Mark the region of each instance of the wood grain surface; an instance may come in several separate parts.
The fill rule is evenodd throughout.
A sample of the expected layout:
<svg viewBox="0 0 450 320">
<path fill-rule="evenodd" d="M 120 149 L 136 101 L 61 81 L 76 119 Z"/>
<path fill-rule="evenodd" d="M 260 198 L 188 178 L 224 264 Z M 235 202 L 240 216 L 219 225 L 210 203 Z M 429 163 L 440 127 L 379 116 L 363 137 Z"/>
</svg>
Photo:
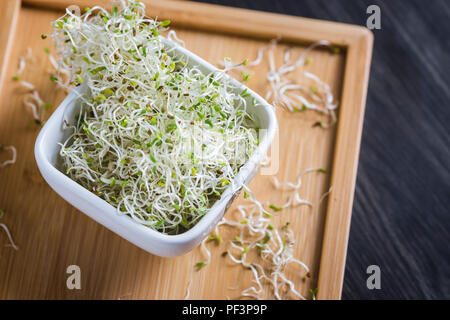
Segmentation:
<svg viewBox="0 0 450 320">
<path fill-rule="evenodd" d="M 251 285 L 251 272 L 233 264 L 220 254 L 227 248 L 223 245 L 208 244 L 213 254 L 211 264 L 200 271 L 196 271 L 194 264 L 205 259 L 198 249 L 181 257 L 168 259 L 151 255 L 127 242 L 74 209 L 52 191 L 41 177 L 34 162 L 33 145 L 39 128 L 30 123 L 31 115 L 21 103 L 22 93 L 11 79 L 17 67 L 18 59 L 31 46 L 36 57 L 24 77 L 35 84 L 44 100 L 57 106 L 66 94 L 56 89 L 49 79 L 49 63 L 43 47 L 52 47 L 50 40 L 42 41 L 39 35 L 50 31 L 50 22 L 59 16 L 60 12 L 38 6 L 64 6 L 72 1 L 28 1 L 33 7 L 22 7 L 19 16 L 20 31 L 15 33 L 11 54 L 1 92 L 0 135 L 2 143 L 16 145 L 19 154 L 17 163 L 0 171 L 0 177 L 4 183 L 0 187 L 0 204 L 8 211 L 2 219 L 9 227 L 21 250 L 15 251 L 8 247 L 0 247 L 0 298 L 110 299 L 125 298 L 148 299 L 182 299 L 190 287 L 190 299 L 213 299 L 238 298 L 241 290 Z M 315 204 L 312 210 L 306 207 L 285 210 L 274 218 L 275 225 L 281 225 L 290 220 L 297 239 L 294 254 L 308 264 L 312 270 L 310 279 L 293 268 L 286 273 L 305 296 L 310 296 L 308 289 L 319 287 L 319 298 L 339 298 L 341 292 L 361 130 L 371 53 L 371 35 L 363 28 L 246 11 L 167 1 L 153 1 L 151 15 L 171 18 L 178 34 L 185 42 L 188 49 L 215 64 L 227 55 L 237 61 L 255 57 L 258 49 L 277 34 L 288 40 L 281 43 L 275 56 L 280 61 L 285 49 L 291 47 L 295 56 L 301 52 L 305 44 L 326 38 L 343 47 L 342 53 L 334 54 L 324 50 L 317 50 L 311 53 L 312 62 L 308 69 L 329 83 L 340 104 L 338 125 L 328 130 L 311 126 L 321 117 L 313 112 L 293 114 L 278 110 L 280 151 L 280 169 L 276 175 L 281 180 L 291 180 L 308 167 L 326 167 L 331 174 L 312 173 L 304 177 L 301 195 Z M 257 176 L 250 185 L 260 199 L 280 204 L 287 200 L 288 193 L 275 192 L 268 176 Z M 80 265 L 82 272 L 82 291 L 66 289 L 66 267 L 72 264 Z M 266 90 L 265 73 L 268 67 L 266 61 L 254 70 L 255 75 L 247 85 L 263 95 Z M 335 188 L 328 200 L 318 207 L 320 196 L 329 189 L 331 184 Z M 264 296 L 271 299 L 270 288 L 266 286 Z M 230 218 L 233 214 L 232 207 L 227 213 Z M 238 17 L 230 23 L 228 17 Z M 252 27 L 245 28 L 249 20 Z M 224 233 L 226 239 L 232 234 Z"/>
<path fill-rule="evenodd" d="M 330 0 L 201 0 L 207 2 L 318 19 L 365 25 L 368 17 L 366 10 L 369 5 L 378 5 L 381 10 L 381 30 L 374 30 L 375 42 L 362 141 L 343 292 L 342 299 L 450 299 L 450 211 L 450 125 L 449 91 L 450 75 L 450 43 L 447 38 L 450 31 L 450 2 L 446 0 L 423 1 L 419 0 L 362 0 L 356 1 Z M 381 290 L 369 290 L 366 285 L 367 267 L 375 264 L 381 267 Z"/>
</svg>

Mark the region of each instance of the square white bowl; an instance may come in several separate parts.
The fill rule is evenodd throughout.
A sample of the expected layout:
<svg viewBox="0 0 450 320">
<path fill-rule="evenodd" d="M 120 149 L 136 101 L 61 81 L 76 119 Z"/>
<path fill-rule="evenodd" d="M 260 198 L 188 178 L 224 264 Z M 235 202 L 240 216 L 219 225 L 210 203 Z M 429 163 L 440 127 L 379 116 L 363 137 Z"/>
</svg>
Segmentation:
<svg viewBox="0 0 450 320">
<path fill-rule="evenodd" d="M 248 103 L 254 98 L 258 102 L 256 107 L 250 102 L 247 110 L 255 119 L 260 129 L 260 142 L 256 150 L 246 164 L 242 166 L 232 184 L 226 189 L 221 198 L 208 211 L 205 215 L 193 228 L 179 235 L 166 235 L 142 225 L 125 215 L 118 214 L 117 209 L 104 200 L 86 189 L 63 173 L 59 154 L 60 148 L 58 144 L 66 140 L 68 133 L 63 127 L 64 120 L 71 121 L 79 108 L 78 100 L 81 91 L 86 89 L 82 86 L 73 90 L 64 100 L 51 116 L 39 133 L 35 145 L 35 158 L 40 171 L 47 183 L 62 197 L 72 205 L 96 221 L 142 249 L 159 256 L 170 257 L 181 255 L 193 249 L 207 236 L 221 219 L 226 211 L 240 191 L 240 186 L 249 182 L 255 175 L 258 165 L 266 154 L 277 129 L 277 121 L 272 106 L 254 92 L 247 88 L 249 94 Z M 186 57 L 188 66 L 197 65 L 205 74 L 218 69 L 191 52 L 177 45 L 166 38 L 161 38 L 167 47 L 174 47 L 174 54 Z M 235 84 L 239 86 L 239 90 L 243 90 L 247 87 L 232 79 Z"/>
</svg>

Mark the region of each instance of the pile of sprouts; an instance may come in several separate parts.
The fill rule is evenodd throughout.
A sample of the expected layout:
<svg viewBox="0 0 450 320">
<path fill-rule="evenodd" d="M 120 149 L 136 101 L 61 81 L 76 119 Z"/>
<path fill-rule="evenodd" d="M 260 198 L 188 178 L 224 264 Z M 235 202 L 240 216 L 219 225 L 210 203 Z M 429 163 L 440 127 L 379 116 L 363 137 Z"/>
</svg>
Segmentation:
<svg viewBox="0 0 450 320">
<path fill-rule="evenodd" d="M 315 172 L 326 173 L 325 168 L 310 168 L 299 174 L 296 183 L 288 182 L 280 182 L 274 177 L 273 184 L 275 189 L 291 192 L 288 201 L 281 206 L 268 203 L 264 204 L 257 200 L 253 192 L 245 185 L 243 194 L 244 204 L 237 206 L 238 219 L 231 219 L 223 218 L 216 227 L 214 233 L 201 242 L 201 248 L 207 260 L 196 263 L 196 267 L 200 269 L 211 262 L 211 253 L 207 246 L 207 242 L 214 241 L 219 244 L 225 241 L 229 249 L 224 252 L 224 256 L 228 256 L 234 263 L 239 264 L 252 271 L 254 285 L 241 291 L 241 296 L 257 299 L 263 299 L 264 285 L 269 285 L 275 298 L 279 300 L 292 297 L 300 299 L 306 299 L 296 288 L 293 281 L 287 278 L 284 271 L 291 265 L 300 267 L 298 274 L 304 277 L 310 277 L 310 270 L 306 264 L 293 256 L 293 248 L 295 244 L 295 238 L 289 222 L 279 228 L 272 223 L 273 214 L 289 207 L 295 207 L 305 205 L 311 208 L 314 204 L 307 200 L 302 199 L 299 192 L 304 175 Z M 230 227 L 239 232 L 234 238 L 224 240 L 220 234 L 221 227 Z M 330 192 L 329 191 L 320 197 L 318 206 Z M 317 290 L 311 290 L 310 291 L 314 299 Z"/>
<path fill-rule="evenodd" d="M 252 118 L 247 112 L 249 94 L 226 75 L 227 69 L 205 74 L 173 53 L 178 44 L 168 45 L 159 34 L 166 30 L 171 21 L 156 21 L 145 16 L 145 6 L 139 1 L 122 1 L 109 12 L 100 6 L 87 9 L 81 14 L 67 9 L 65 15 L 53 23 L 53 34 L 49 35 L 55 42 L 60 74 L 68 75 L 72 86 L 85 85 L 87 93 L 81 95 L 81 108 L 75 118 L 65 120 L 65 126 L 71 135 L 61 146 L 60 155 L 63 160 L 65 172 L 69 177 L 117 208 L 117 212 L 129 216 L 138 223 L 166 234 L 179 234 L 193 227 L 233 182 L 240 168 L 248 159 L 258 144 L 257 129 Z M 61 85 L 61 78 L 58 74 L 53 80 Z"/>
</svg>

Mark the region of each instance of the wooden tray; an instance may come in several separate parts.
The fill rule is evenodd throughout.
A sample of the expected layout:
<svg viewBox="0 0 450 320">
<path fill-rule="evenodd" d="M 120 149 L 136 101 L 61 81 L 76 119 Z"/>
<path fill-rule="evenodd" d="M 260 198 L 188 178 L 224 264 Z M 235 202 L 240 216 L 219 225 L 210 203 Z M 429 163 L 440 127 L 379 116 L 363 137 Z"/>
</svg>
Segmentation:
<svg viewBox="0 0 450 320">
<path fill-rule="evenodd" d="M 213 299 L 238 298 L 241 290 L 251 285 L 251 272 L 220 256 L 227 247 L 208 244 L 212 251 L 212 263 L 198 272 L 194 267 L 195 262 L 205 260 L 197 248 L 185 256 L 170 259 L 153 256 L 134 246 L 74 209 L 52 191 L 39 174 L 32 149 L 39 129 L 30 123 L 31 115 L 23 105 L 20 91 L 11 79 L 17 69 L 18 59 L 31 46 L 37 60 L 24 77 L 36 84 L 43 99 L 57 106 L 66 94 L 55 89 L 46 72 L 50 66 L 43 48 L 52 46 L 51 40 L 40 40 L 40 34 L 50 32 L 50 22 L 61 15 L 62 9 L 73 3 L 83 8 L 97 3 L 109 5 L 107 1 L 85 1 L 7 0 L 0 3 L 1 30 L 0 39 L 1 78 L 0 143 L 17 146 L 18 158 L 16 165 L 0 168 L 0 206 L 8 211 L 0 221 L 8 225 L 21 250 L 15 252 L 11 247 L 0 246 L 0 299 L 115 299 L 119 298 L 152 299 L 183 299 L 189 286 L 191 299 Z M 327 130 L 311 126 L 315 121 L 324 119 L 315 112 L 291 113 L 278 110 L 280 151 L 280 168 L 276 176 L 280 179 L 293 181 L 300 172 L 309 167 L 326 167 L 331 174 L 312 173 L 304 177 L 301 195 L 316 204 L 313 210 L 306 207 L 284 210 L 275 218 L 275 224 L 290 222 L 296 236 L 295 255 L 311 267 L 311 278 L 305 278 L 293 270 L 286 273 L 304 295 L 311 297 L 307 290 L 318 287 L 318 299 L 339 299 L 341 294 L 366 95 L 373 38 L 367 29 L 356 26 L 218 6 L 176 1 L 151 1 L 149 15 L 172 20 L 173 27 L 186 43 L 186 47 L 214 64 L 228 55 L 235 61 L 254 58 L 259 47 L 278 36 L 282 38 L 277 54 L 279 59 L 285 48 L 290 47 L 297 56 L 306 44 L 325 39 L 343 49 L 337 55 L 324 50 L 315 50 L 308 56 L 313 59 L 308 69 L 329 83 L 340 104 L 337 125 Z M 257 176 L 250 185 L 259 199 L 273 203 L 285 203 L 288 193 L 273 190 L 269 176 Z M 66 267 L 72 264 L 81 266 L 82 290 L 66 289 Z M 265 94 L 267 62 L 263 63 L 254 70 L 254 76 L 247 84 L 256 91 Z M 320 197 L 332 185 L 333 190 L 327 201 L 317 206 Z M 274 298 L 267 286 L 264 297 Z M 0 244 L 7 241 L 5 235 L 0 233 Z"/>
</svg>

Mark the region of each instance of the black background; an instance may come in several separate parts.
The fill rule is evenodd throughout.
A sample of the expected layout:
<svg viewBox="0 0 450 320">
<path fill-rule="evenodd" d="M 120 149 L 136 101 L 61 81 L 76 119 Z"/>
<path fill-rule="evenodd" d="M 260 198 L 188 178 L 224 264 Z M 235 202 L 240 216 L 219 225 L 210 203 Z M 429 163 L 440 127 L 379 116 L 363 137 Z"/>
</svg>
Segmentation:
<svg viewBox="0 0 450 320">
<path fill-rule="evenodd" d="M 381 9 L 381 30 L 374 30 L 375 40 L 368 96 L 351 228 L 343 293 L 343 299 L 450 299 L 450 98 L 449 89 L 450 1 L 444 0 L 349 1 L 341 0 L 201 0 L 210 3 L 364 25 L 368 16 L 365 11 L 370 4 L 377 4 Z M 368 290 L 366 286 L 366 267 L 373 264 L 379 265 L 381 269 L 381 290 Z"/>
</svg>

